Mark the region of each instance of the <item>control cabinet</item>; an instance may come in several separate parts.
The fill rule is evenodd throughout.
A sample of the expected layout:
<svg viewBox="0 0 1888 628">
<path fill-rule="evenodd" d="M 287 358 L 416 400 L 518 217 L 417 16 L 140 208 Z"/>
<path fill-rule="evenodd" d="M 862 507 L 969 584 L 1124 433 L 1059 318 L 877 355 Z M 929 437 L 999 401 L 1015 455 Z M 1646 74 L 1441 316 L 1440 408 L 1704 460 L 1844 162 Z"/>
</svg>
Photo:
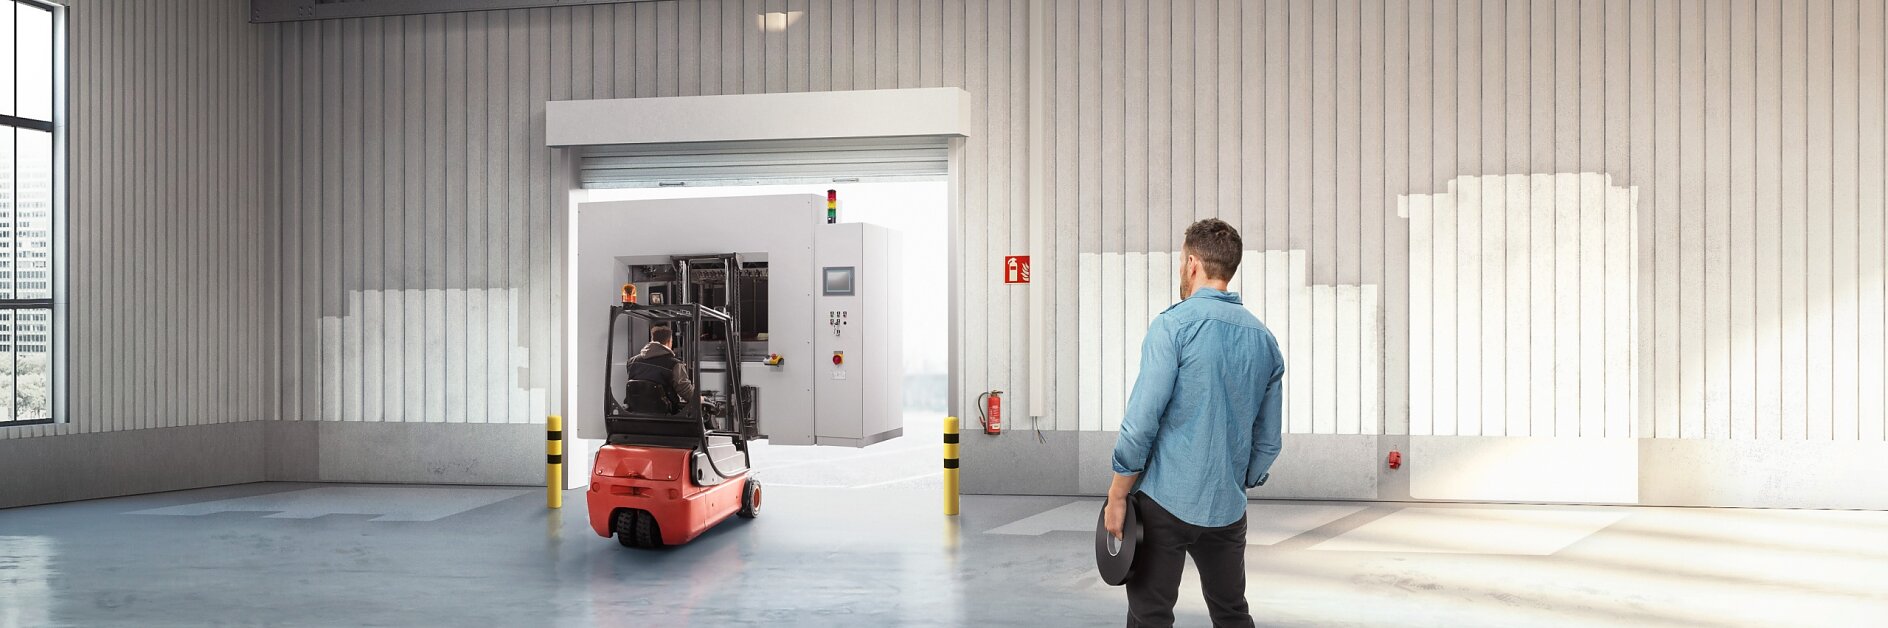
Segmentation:
<svg viewBox="0 0 1888 628">
<path fill-rule="evenodd" d="M 898 233 L 869 223 L 819 225 L 816 233 L 814 287 L 816 323 L 814 359 L 819 360 L 815 378 L 815 439 L 821 445 L 862 446 L 902 435 L 903 402 L 902 291 L 919 287 L 897 285 L 902 273 Z"/>
</svg>

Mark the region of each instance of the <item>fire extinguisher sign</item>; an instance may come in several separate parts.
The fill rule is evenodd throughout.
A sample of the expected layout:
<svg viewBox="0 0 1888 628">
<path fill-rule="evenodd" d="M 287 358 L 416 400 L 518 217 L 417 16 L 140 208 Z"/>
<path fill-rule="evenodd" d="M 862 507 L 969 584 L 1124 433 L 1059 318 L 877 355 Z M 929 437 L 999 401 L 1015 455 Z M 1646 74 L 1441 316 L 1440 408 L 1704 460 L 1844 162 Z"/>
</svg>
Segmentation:
<svg viewBox="0 0 1888 628">
<path fill-rule="evenodd" d="M 1030 282 L 1030 256 L 1006 256 L 1004 262 L 1002 270 L 1005 284 L 1026 284 Z"/>
</svg>

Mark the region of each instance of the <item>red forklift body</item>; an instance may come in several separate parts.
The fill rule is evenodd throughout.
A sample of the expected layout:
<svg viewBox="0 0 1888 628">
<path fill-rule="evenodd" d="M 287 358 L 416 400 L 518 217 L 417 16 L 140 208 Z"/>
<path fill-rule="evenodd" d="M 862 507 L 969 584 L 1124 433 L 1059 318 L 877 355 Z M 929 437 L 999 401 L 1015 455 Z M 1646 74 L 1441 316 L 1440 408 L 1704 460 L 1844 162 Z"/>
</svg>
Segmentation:
<svg viewBox="0 0 1888 628">
<path fill-rule="evenodd" d="M 591 526 L 596 533 L 606 538 L 613 535 L 616 518 L 624 511 L 643 511 L 654 517 L 663 545 L 682 545 L 738 512 L 743 506 L 743 491 L 748 475 L 745 470 L 713 486 L 697 486 L 690 478 L 691 449 L 623 445 L 605 445 L 599 451 L 586 498 Z"/>
</svg>

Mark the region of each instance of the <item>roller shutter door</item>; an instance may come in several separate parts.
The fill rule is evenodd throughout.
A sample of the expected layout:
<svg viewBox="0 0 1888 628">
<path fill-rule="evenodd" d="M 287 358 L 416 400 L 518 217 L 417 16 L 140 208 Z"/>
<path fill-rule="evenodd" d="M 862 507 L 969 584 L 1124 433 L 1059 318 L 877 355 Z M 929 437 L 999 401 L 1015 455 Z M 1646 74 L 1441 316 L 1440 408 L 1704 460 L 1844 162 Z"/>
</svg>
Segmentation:
<svg viewBox="0 0 1888 628">
<path fill-rule="evenodd" d="M 919 137 L 859 138 L 829 140 L 786 140 L 589 146 L 581 149 L 580 184 L 586 188 L 631 188 L 638 187 L 752 185 L 763 184 L 936 180 L 947 177 L 948 138 L 939 136 Z"/>
</svg>

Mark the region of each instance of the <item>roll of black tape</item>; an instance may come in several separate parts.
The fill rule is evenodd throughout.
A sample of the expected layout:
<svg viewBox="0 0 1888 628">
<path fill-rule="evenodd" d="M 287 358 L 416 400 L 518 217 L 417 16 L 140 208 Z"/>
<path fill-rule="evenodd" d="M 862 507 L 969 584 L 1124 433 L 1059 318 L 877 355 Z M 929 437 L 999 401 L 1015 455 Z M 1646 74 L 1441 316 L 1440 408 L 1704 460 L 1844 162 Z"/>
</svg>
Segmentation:
<svg viewBox="0 0 1888 628">
<path fill-rule="evenodd" d="M 1103 581 L 1115 587 L 1124 584 L 1132 574 L 1136 547 L 1142 539 L 1142 531 L 1139 525 L 1135 499 L 1129 496 L 1121 538 L 1117 539 L 1106 528 L 1106 502 L 1098 517 L 1095 535 L 1095 551 L 1097 564 Z"/>
</svg>

